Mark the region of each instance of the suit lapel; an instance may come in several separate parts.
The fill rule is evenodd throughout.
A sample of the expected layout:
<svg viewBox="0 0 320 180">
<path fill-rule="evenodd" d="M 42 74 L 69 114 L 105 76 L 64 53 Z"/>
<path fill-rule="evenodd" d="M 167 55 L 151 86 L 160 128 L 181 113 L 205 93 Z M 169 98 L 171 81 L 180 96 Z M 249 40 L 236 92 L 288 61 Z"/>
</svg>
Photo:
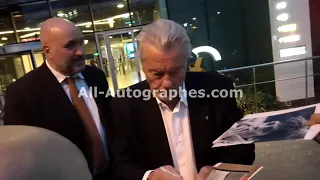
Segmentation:
<svg viewBox="0 0 320 180">
<path fill-rule="evenodd" d="M 45 92 L 46 91 L 49 97 L 59 98 L 55 100 L 58 102 L 62 102 L 62 106 L 72 106 L 72 104 L 64 90 L 61 85 L 56 78 L 51 72 L 44 62 L 43 65 L 40 67 L 42 76 L 42 83 L 44 88 L 46 88 Z"/>
<path fill-rule="evenodd" d="M 141 117 L 142 122 L 141 126 L 144 132 L 143 134 L 147 136 L 143 138 L 148 141 L 148 144 L 152 144 L 152 148 L 151 153 L 157 155 L 156 160 L 156 162 L 161 162 L 160 165 L 168 165 L 168 164 L 173 166 L 173 162 L 169 144 L 162 115 L 158 104 L 157 103 L 155 98 L 151 98 L 151 99 L 145 101 L 141 99 L 138 100 L 143 102 L 137 103 L 138 104 L 144 104 L 144 105 L 134 108 L 138 108 L 140 109 L 135 112 L 139 112 L 138 117 Z M 146 82 L 144 82 L 146 87 L 144 88 L 146 89 L 150 88 L 149 87 Z M 146 109 L 141 111 L 140 107 L 146 107 L 144 108 Z"/>
<path fill-rule="evenodd" d="M 211 105 L 208 100 L 205 99 L 207 98 L 192 98 L 188 96 L 188 99 L 189 118 L 191 129 L 191 133 L 193 142 L 194 154 L 196 158 L 196 164 L 203 164 L 203 162 L 207 160 L 205 159 L 208 149 L 210 150 L 210 140 L 211 142 L 210 136 L 211 132 L 209 131 L 213 131 L 212 122 L 212 118 Z M 199 86 L 196 85 L 197 81 L 193 79 L 191 75 L 186 76 L 186 81 L 185 83 L 187 92 L 188 92 L 192 89 L 198 90 Z"/>
<path fill-rule="evenodd" d="M 69 98 L 65 92 L 61 85 L 46 65 L 44 62 L 43 64 L 39 69 L 41 76 L 39 80 L 41 85 L 42 85 L 43 90 L 46 97 L 45 98 L 48 104 L 50 105 L 59 103 L 59 105 L 57 106 L 52 106 L 52 111 L 56 111 L 57 113 L 67 115 L 71 117 L 78 117 L 78 116 L 75 109 L 72 104 Z M 75 120 L 78 118 L 70 118 L 69 122 L 70 121 Z M 59 118 L 56 120 L 62 119 L 64 118 Z"/>
</svg>

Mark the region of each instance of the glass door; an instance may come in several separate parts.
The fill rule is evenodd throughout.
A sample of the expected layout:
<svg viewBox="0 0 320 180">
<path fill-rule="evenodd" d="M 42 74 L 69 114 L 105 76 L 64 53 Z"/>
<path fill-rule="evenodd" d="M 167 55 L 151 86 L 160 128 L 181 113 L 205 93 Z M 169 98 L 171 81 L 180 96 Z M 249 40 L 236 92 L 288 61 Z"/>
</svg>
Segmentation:
<svg viewBox="0 0 320 180">
<path fill-rule="evenodd" d="M 112 95 L 114 95 L 114 92 L 120 89 L 123 89 L 127 87 L 140 82 L 146 78 L 141 70 L 140 61 L 137 52 L 137 45 L 135 35 L 141 30 L 137 29 L 128 29 L 130 30 L 113 31 L 111 32 L 97 33 L 96 36 L 99 48 L 98 47 L 100 63 L 104 65 L 100 68 L 105 71 L 108 81 L 109 85 Z"/>
<path fill-rule="evenodd" d="M 9 85 L 17 80 L 27 73 L 34 69 L 34 68 L 36 64 L 35 63 L 33 51 L 28 51 L 24 52 L 20 52 L 11 54 L 0 54 L 0 96 L 4 94 L 5 94 L 8 85 Z"/>
<path fill-rule="evenodd" d="M 33 70 L 36 64 L 34 60 L 34 56 L 33 51 L 26 51 L 24 52 L 20 52 L 8 54 L 0 54 L 0 125 L 4 124 L 3 123 L 2 119 L 4 115 L 4 111 L 3 110 L 5 102 L 5 96 L 7 87 L 21 77 L 32 70 Z"/>
</svg>

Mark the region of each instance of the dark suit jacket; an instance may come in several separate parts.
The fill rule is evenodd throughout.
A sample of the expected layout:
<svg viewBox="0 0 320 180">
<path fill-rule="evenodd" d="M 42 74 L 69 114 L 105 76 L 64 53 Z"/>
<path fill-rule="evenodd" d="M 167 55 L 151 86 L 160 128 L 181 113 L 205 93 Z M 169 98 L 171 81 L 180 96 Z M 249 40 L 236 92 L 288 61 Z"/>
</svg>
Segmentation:
<svg viewBox="0 0 320 180">
<path fill-rule="evenodd" d="M 6 95 L 5 114 L 4 121 L 5 125 L 24 125 L 35 126 L 51 130 L 58 133 L 71 141 L 78 146 L 85 156 L 90 166 L 92 161 L 90 146 L 90 142 L 83 124 L 79 116 L 64 90 L 44 62 L 43 65 L 27 74 L 8 87 Z M 108 84 L 105 76 L 103 72 L 97 68 L 88 66 L 82 73 L 89 87 L 97 87 L 98 91 L 102 91 L 107 92 L 108 88 Z M 110 98 L 107 98 L 103 95 L 99 95 L 95 100 L 98 107 L 101 121 L 106 131 L 108 137 L 109 127 L 107 122 L 112 118 L 109 106 L 109 102 Z"/>
<path fill-rule="evenodd" d="M 141 98 L 116 98 L 112 104 L 115 126 L 114 138 L 112 140 L 111 145 L 116 179 L 127 180 L 141 180 L 144 174 L 148 170 L 152 170 L 164 165 L 173 165 L 173 162 L 162 117 L 161 112 L 155 98 L 146 101 Z M 192 98 L 188 97 L 189 116 L 197 170 L 199 171 L 203 166 L 210 165 L 214 165 L 220 162 L 246 164 L 252 164 L 255 158 L 254 148 L 254 144 L 248 145 L 243 145 L 215 148 L 211 148 L 213 141 L 221 135 L 237 121 L 241 119 L 242 115 L 240 111 L 237 107 L 235 98 Z M 187 73 L 185 82 L 186 90 L 194 89 L 196 90 L 203 89 L 210 93 L 214 89 L 233 89 L 233 84 L 231 80 L 215 72 L 211 73 Z M 131 87 L 131 88 L 140 90 L 149 89 L 148 83 L 144 81 Z"/>
</svg>

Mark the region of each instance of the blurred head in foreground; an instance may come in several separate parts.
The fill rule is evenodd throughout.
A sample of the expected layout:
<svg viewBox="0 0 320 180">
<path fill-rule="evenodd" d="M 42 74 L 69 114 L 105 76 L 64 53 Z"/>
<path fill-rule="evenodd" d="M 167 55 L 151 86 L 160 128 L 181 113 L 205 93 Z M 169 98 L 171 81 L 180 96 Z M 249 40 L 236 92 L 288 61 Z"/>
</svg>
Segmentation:
<svg viewBox="0 0 320 180">
<path fill-rule="evenodd" d="M 0 179 L 3 180 L 92 180 L 92 178 L 85 159 L 80 150 L 68 140 L 56 133 L 44 129 L 26 126 L 0 126 Z"/>
<path fill-rule="evenodd" d="M 143 28 L 137 37 L 138 46 L 138 50 L 145 75 L 148 83 L 152 90 L 160 90 L 166 92 L 173 90 L 179 90 L 185 79 L 187 68 L 188 59 L 191 57 L 191 47 L 190 40 L 184 28 L 180 25 L 172 21 L 161 19 Z M 159 99 L 165 103 L 168 103 L 169 99 L 165 95 L 155 94 Z"/>
</svg>

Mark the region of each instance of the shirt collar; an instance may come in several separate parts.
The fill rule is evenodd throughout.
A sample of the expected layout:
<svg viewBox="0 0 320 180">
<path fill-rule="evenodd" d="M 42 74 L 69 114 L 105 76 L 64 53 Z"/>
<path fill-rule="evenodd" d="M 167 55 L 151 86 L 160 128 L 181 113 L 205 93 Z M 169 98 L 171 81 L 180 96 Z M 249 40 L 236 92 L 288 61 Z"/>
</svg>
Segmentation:
<svg viewBox="0 0 320 180">
<path fill-rule="evenodd" d="M 51 66 L 47 60 L 46 59 L 46 64 L 49 69 L 56 78 L 60 84 L 61 83 L 65 80 L 65 79 L 70 77 L 71 76 L 66 76 L 62 74 L 56 70 Z M 84 79 L 83 75 L 80 73 L 77 74 L 71 77 L 77 77 L 83 79 Z"/>
<path fill-rule="evenodd" d="M 185 106 L 188 106 L 187 98 L 186 94 L 187 96 L 187 93 L 185 87 L 185 83 L 183 82 L 181 90 L 182 90 L 180 98 L 179 103 L 181 102 L 184 103 Z M 158 104 L 158 105 L 162 105 L 164 104 L 161 100 L 156 97 L 155 97 Z"/>
</svg>

